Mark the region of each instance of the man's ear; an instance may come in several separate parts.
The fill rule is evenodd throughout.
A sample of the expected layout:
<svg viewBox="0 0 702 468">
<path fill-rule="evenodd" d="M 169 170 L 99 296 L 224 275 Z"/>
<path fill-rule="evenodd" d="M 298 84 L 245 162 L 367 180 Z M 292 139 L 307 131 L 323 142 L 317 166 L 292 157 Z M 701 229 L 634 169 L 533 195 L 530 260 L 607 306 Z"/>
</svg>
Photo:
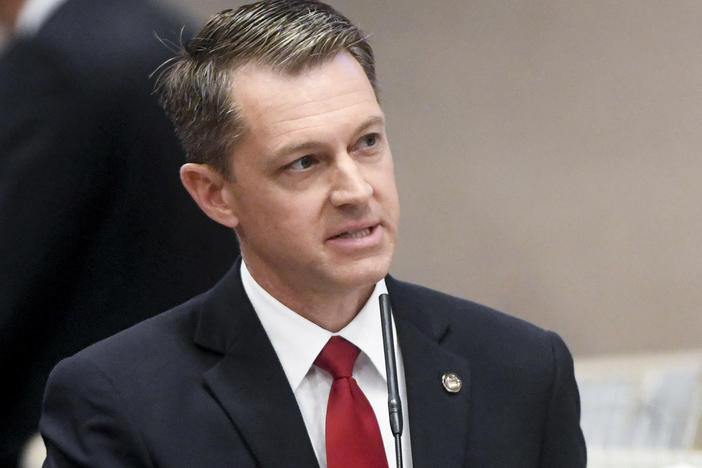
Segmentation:
<svg viewBox="0 0 702 468">
<path fill-rule="evenodd" d="M 239 224 L 232 196 L 226 196 L 225 191 L 229 190 L 229 183 L 222 175 L 207 164 L 185 163 L 180 170 L 180 175 L 183 185 L 200 208 L 208 216 L 215 221 L 230 228 L 234 228 Z"/>
</svg>

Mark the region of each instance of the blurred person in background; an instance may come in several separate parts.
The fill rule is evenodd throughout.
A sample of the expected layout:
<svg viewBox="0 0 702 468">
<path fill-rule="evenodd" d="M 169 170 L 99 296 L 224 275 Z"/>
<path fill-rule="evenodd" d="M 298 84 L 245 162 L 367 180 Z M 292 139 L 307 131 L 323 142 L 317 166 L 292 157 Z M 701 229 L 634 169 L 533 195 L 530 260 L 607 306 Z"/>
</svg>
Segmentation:
<svg viewBox="0 0 702 468">
<path fill-rule="evenodd" d="M 180 40 L 183 21 L 143 0 L 0 0 L 0 22 L 11 35 L 0 49 L 0 367 L 5 382 L 0 397 L 0 467 L 16 466 L 16 457 L 26 439 L 36 430 L 45 378 L 55 363 L 89 344 L 174 305 L 208 288 L 228 267 L 239 252 L 232 231 L 208 221 L 181 187 L 177 171 L 184 155 L 170 125 L 152 94 L 153 83 L 148 77 L 171 52 L 155 36 Z"/>
</svg>

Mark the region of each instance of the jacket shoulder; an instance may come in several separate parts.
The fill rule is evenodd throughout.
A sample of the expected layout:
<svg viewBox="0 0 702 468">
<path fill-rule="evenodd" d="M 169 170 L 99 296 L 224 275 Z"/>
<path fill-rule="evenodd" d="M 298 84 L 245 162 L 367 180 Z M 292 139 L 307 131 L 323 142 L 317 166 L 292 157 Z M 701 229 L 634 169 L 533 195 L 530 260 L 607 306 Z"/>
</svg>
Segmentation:
<svg viewBox="0 0 702 468">
<path fill-rule="evenodd" d="M 193 336 L 197 323 L 200 309 L 205 293 L 173 308 L 140 322 L 113 335 L 91 345 L 63 361 L 84 361 L 89 362 L 111 374 L 122 371 L 147 373 L 172 360 L 177 356 L 186 356 L 193 353 Z"/>
<path fill-rule="evenodd" d="M 513 333 L 519 335 L 540 337 L 549 332 L 538 326 L 525 320 L 467 299 L 462 298 L 426 287 L 388 277 L 387 281 L 389 290 L 392 291 L 393 299 L 412 310 L 413 315 L 431 315 L 431 318 L 440 321 L 447 321 L 451 326 L 461 328 L 468 327 L 476 332 Z"/>
<path fill-rule="evenodd" d="M 564 342 L 557 334 L 522 319 L 474 302 L 421 286 L 389 278 L 386 282 L 392 299 L 393 309 L 399 320 L 405 320 L 424 333 L 430 335 L 449 351 L 468 360 L 476 372 L 484 371 L 490 375 L 498 374 L 515 376 L 516 381 L 551 381 L 555 366 L 572 365 L 572 359 Z"/>
</svg>

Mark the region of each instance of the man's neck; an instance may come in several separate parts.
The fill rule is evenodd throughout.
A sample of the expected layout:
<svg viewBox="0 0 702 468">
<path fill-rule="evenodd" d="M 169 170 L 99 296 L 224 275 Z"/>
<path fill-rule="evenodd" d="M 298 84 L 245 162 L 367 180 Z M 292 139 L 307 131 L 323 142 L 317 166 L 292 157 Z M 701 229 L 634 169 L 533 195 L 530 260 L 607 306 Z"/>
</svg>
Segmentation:
<svg viewBox="0 0 702 468">
<path fill-rule="evenodd" d="M 320 298 L 319 296 L 311 297 L 306 301 L 299 301 L 300 303 L 296 305 L 280 301 L 292 310 L 321 327 L 332 332 L 338 332 L 351 322 L 356 316 L 371 295 L 374 286 L 371 285 L 365 288 L 349 292 L 339 296 Z"/>
<path fill-rule="evenodd" d="M 350 289 L 322 291 L 309 289 L 290 287 L 257 271 L 246 262 L 246 266 L 254 281 L 281 303 L 301 316 L 321 327 L 332 332 L 338 332 L 351 322 L 365 304 L 372 293 L 375 285 L 371 284 Z"/>
</svg>

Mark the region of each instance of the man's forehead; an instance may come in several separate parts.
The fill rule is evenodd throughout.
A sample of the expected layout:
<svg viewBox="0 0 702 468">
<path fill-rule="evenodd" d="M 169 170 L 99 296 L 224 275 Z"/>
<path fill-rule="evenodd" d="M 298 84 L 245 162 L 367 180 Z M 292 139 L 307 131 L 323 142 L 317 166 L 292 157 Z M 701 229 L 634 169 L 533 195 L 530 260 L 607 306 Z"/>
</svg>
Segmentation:
<svg viewBox="0 0 702 468">
<path fill-rule="evenodd" d="M 310 56 L 298 61 L 289 61 L 273 59 L 269 60 L 267 57 L 235 59 L 231 64 L 234 73 L 249 70 L 263 70 L 272 71 L 280 75 L 289 76 L 296 76 L 301 74 L 308 70 L 320 67 L 330 62 L 340 60 L 346 63 L 353 68 L 357 66 L 363 68 L 358 59 L 347 49 L 342 47 L 337 50 L 331 51 L 315 56 Z"/>
<path fill-rule="evenodd" d="M 232 99 L 244 119 L 265 116 L 269 125 L 271 120 L 301 117 L 318 112 L 323 109 L 341 109 L 356 104 L 371 103 L 377 105 L 375 93 L 361 66 L 349 53 L 344 51 L 327 60 L 294 72 L 278 69 L 272 66 L 252 62 L 242 65 L 232 72 L 231 87 Z"/>
</svg>

